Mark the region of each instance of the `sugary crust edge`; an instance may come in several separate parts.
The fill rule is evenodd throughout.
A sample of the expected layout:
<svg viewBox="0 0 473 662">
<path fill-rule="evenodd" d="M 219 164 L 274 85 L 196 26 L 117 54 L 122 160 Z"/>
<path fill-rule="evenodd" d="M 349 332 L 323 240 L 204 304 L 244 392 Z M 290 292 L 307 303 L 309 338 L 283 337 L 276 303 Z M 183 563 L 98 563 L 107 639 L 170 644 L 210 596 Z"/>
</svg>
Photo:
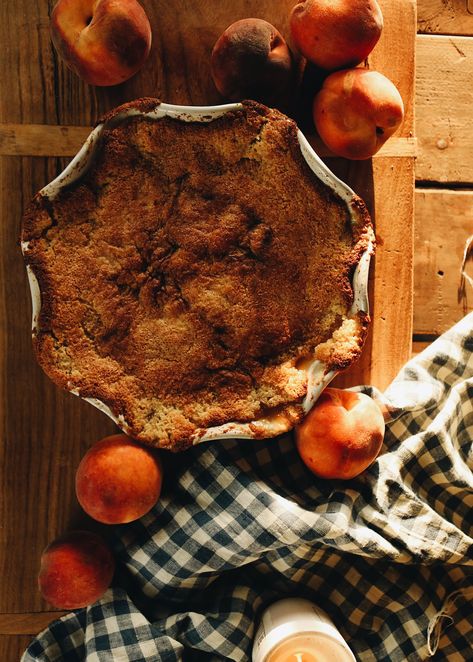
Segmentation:
<svg viewBox="0 0 473 662">
<path fill-rule="evenodd" d="M 143 113 L 148 113 L 158 108 L 162 103 L 160 99 L 149 97 L 144 97 L 122 104 L 102 115 L 100 119 L 96 122 L 95 126 L 108 123 L 119 115 L 129 110 L 136 110 Z"/>
</svg>

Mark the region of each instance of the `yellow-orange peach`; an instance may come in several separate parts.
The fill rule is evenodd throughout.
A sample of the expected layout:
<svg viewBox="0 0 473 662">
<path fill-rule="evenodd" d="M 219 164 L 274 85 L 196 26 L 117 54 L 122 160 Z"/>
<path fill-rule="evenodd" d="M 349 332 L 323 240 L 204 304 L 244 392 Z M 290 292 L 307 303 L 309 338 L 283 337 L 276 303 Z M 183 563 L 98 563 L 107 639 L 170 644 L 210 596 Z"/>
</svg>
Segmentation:
<svg viewBox="0 0 473 662">
<path fill-rule="evenodd" d="M 222 96 L 230 100 L 252 99 L 268 103 L 272 103 L 285 93 L 290 83 L 292 63 L 291 54 L 283 37 L 273 25 L 261 19 L 248 18 L 237 21 L 228 27 L 220 36 L 214 46 L 211 57 L 211 74 L 216 87 Z"/>
<path fill-rule="evenodd" d="M 43 597 L 49 604 L 58 609 L 75 609 L 92 604 L 100 598 L 109 586 L 113 577 L 115 566 L 113 555 L 101 537 L 88 531 L 72 531 L 51 542 L 42 553 L 38 582 L 39 589 Z"/>
<path fill-rule="evenodd" d="M 326 70 L 333 70 L 355 66 L 364 60 L 375 46 L 381 34 L 383 26 L 383 16 L 377 0 L 302 0 L 293 7 L 290 16 L 290 26 L 292 41 L 297 50 L 309 61 Z"/>
<path fill-rule="evenodd" d="M 88 84 L 99 86 L 108 86 L 121 83 L 136 73 L 144 63 L 149 53 L 151 44 L 151 28 L 147 15 L 137 0 L 59 0 L 52 11 L 50 23 L 50 32 L 53 44 L 65 64 Z"/>
<path fill-rule="evenodd" d="M 349 479 L 358 475 L 371 465 L 379 453 L 383 442 L 385 427 L 384 418 L 380 408 L 373 399 L 363 393 L 333 388 L 326 388 L 319 398 L 310 412 L 296 429 L 295 439 L 299 455 L 308 468 L 319 477 L 330 479 Z"/>
<path fill-rule="evenodd" d="M 354 68 L 333 73 L 326 78 L 322 88 L 315 97 L 313 105 L 313 115 L 315 126 L 321 139 L 334 154 L 353 160 L 367 159 L 374 155 L 401 124 L 404 114 L 403 101 L 397 88 L 389 79 L 379 72 L 362 68 Z"/>
<path fill-rule="evenodd" d="M 78 501 L 87 514 L 96 520 L 108 524 L 118 524 L 130 522 L 146 514 L 158 500 L 162 485 L 162 465 L 156 452 L 139 444 L 124 434 L 117 434 L 105 438 L 94 444 L 83 457 L 76 472 L 76 493 Z"/>
</svg>

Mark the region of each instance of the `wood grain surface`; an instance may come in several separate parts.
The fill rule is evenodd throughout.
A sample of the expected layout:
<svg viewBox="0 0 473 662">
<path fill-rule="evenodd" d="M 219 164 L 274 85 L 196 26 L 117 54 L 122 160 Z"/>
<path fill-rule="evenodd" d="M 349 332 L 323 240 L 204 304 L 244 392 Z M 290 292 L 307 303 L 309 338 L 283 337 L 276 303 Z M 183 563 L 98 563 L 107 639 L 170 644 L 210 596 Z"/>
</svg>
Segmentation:
<svg viewBox="0 0 473 662">
<path fill-rule="evenodd" d="M 0 125 L 0 156 L 58 156 L 71 157 L 76 154 L 90 133 L 93 127 L 22 124 L 4 123 Z M 407 137 L 393 135 L 372 158 L 376 159 L 383 157 L 397 158 L 402 157 L 417 157 L 417 141 L 413 136 Z M 311 141 L 319 156 L 326 158 L 334 157 L 333 153 L 327 148 L 317 136 L 312 136 Z"/>
<path fill-rule="evenodd" d="M 115 430 L 113 423 L 93 407 L 56 388 L 41 371 L 32 355 L 30 331 L 30 297 L 18 242 L 22 211 L 32 195 L 60 172 L 89 130 L 104 112 L 122 102 L 142 96 L 153 96 L 173 104 L 213 104 L 222 102 L 209 75 L 209 55 L 217 36 L 233 21 L 250 15 L 267 19 L 288 37 L 288 12 L 294 0 L 176 1 L 172 3 L 155 0 L 142 1 L 153 28 L 153 51 L 143 69 L 132 80 L 110 89 L 86 86 L 59 61 L 49 39 L 49 15 L 54 2 L 18 0 L 13 4 L 3 3 L 0 30 L 3 47 L 0 62 L 1 97 L 0 110 L 0 181 L 1 185 L 0 264 L 0 548 L 0 660 L 17 660 L 30 636 L 55 616 L 36 590 L 36 578 L 40 554 L 46 544 L 69 527 L 93 527 L 80 510 L 74 497 L 73 478 L 78 463 L 90 443 Z M 410 355 L 412 332 L 412 261 L 414 177 L 414 62 L 416 6 L 414 0 L 381 0 L 386 28 L 368 64 L 391 78 L 400 89 L 407 111 L 402 129 L 375 159 L 362 163 L 350 163 L 323 153 L 329 165 L 367 201 L 376 226 L 378 249 L 370 283 L 373 323 L 363 360 L 339 382 L 343 385 L 364 382 L 383 388 Z M 286 108 L 299 118 L 302 98 L 295 90 Z M 303 128 L 317 146 L 310 122 Z"/>
<path fill-rule="evenodd" d="M 419 35 L 417 39 L 416 62 L 417 77 L 416 94 L 416 110 L 418 118 L 416 126 L 416 134 L 418 142 L 418 152 L 416 166 L 416 179 L 425 181 L 464 184 L 473 182 L 473 133 L 471 129 L 471 110 L 473 102 L 472 82 L 473 78 L 473 38 L 452 36 L 435 36 Z"/>
<path fill-rule="evenodd" d="M 473 0 L 420 0 L 418 3 L 418 28 L 419 32 L 435 34 L 473 35 Z"/>
<path fill-rule="evenodd" d="M 472 81 L 473 71 L 473 0 L 419 0 L 418 5 L 418 30 L 416 56 L 416 131 L 417 141 L 415 217 L 414 306 L 414 350 L 418 351 L 428 342 L 447 329 L 473 309 L 473 287 L 461 278 L 463 255 L 468 238 L 473 234 L 473 142 L 470 127 L 471 109 L 473 101 Z M 468 275 L 472 275 L 471 258 L 464 267 Z"/>
<path fill-rule="evenodd" d="M 6 662 L 18 662 L 21 654 L 31 640 L 31 635 L 4 635 L 0 634 L 0 651 L 2 655 L 2 659 Z"/>
<path fill-rule="evenodd" d="M 468 312 L 473 310 L 473 287 L 463 282 L 461 277 L 464 252 L 468 241 L 473 235 L 473 191 L 432 189 L 418 189 L 416 193 L 415 253 L 414 320 L 415 334 L 440 335 L 452 325 L 452 321 L 458 321 Z M 473 278 L 473 265 L 471 260 L 467 260 L 464 271 Z"/>
<path fill-rule="evenodd" d="M 49 612 L 25 613 L 6 613 L 0 614 L 0 633 L 6 635 L 28 635 L 33 636 L 48 626 L 51 621 L 62 616 L 68 612 L 61 611 L 47 611 Z"/>
</svg>

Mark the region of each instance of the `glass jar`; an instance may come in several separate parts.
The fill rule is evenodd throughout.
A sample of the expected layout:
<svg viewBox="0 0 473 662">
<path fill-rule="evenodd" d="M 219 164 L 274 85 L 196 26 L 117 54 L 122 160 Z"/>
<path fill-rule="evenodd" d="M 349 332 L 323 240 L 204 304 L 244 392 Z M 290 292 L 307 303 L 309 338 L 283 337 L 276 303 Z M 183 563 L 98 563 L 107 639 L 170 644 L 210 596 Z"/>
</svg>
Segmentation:
<svg viewBox="0 0 473 662">
<path fill-rule="evenodd" d="M 260 624 L 255 637 L 252 655 L 252 662 L 356 662 L 356 658 L 346 642 L 328 615 L 321 609 L 308 600 L 296 598 L 287 598 L 276 602 L 268 607 L 263 613 Z"/>
</svg>

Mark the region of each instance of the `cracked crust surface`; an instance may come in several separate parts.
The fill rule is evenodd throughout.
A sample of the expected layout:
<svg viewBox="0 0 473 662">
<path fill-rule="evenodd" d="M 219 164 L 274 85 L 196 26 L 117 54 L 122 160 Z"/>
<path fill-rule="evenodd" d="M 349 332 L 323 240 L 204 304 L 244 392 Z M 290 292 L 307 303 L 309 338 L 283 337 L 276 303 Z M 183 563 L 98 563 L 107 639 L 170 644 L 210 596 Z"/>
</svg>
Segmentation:
<svg viewBox="0 0 473 662">
<path fill-rule="evenodd" d="M 42 303 L 34 340 L 38 360 L 49 376 L 63 388 L 79 390 L 82 396 L 99 399 L 126 423 L 125 431 L 144 442 L 178 451 L 189 446 L 193 435 L 230 421 L 250 422 L 272 414 L 286 416 L 289 428 L 302 417 L 301 403 L 307 391 L 307 374 L 303 366 L 320 345 L 328 368 L 346 368 L 360 353 L 367 325 L 366 316 L 358 315 L 351 322 L 349 334 L 332 335 L 346 322 L 352 301 L 351 274 L 366 245 L 371 226 L 364 204 L 358 199 L 354 206 L 359 223 L 353 223 L 345 204 L 313 175 L 300 153 L 295 124 L 284 115 L 255 103 L 245 103 L 242 109 L 205 123 L 133 116 L 105 126 L 100 150 L 87 173 L 52 199 L 37 195 L 25 214 L 22 239 L 29 244 L 24 257 L 39 281 Z"/>
</svg>

